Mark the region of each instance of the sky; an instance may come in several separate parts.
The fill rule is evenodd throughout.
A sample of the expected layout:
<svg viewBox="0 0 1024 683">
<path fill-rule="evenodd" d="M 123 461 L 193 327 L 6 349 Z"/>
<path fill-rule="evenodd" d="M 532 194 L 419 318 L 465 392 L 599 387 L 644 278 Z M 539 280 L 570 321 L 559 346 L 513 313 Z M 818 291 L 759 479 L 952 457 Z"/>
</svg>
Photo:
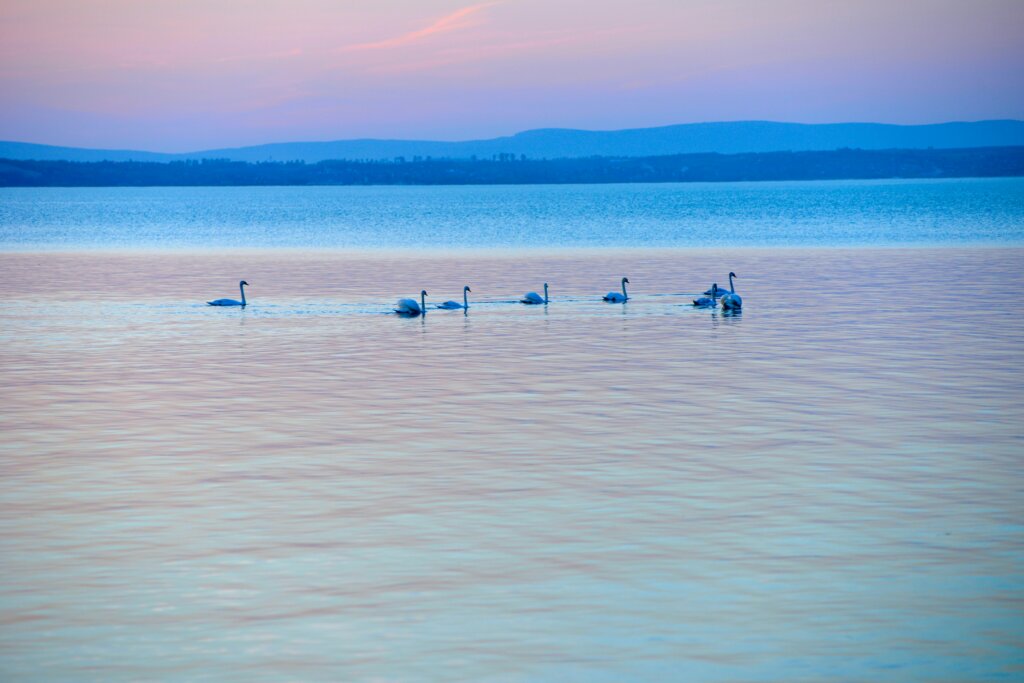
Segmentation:
<svg viewBox="0 0 1024 683">
<path fill-rule="evenodd" d="M 275 142 L 348 139 L 366 137 L 458 140 L 500 136 L 532 128 L 563 127 L 607 130 L 706 121 L 748 120 L 915 123 L 1024 117 L 1024 0 L 483 0 L 0 0 L 0 139 L 61 145 L 177 152 Z"/>
</svg>

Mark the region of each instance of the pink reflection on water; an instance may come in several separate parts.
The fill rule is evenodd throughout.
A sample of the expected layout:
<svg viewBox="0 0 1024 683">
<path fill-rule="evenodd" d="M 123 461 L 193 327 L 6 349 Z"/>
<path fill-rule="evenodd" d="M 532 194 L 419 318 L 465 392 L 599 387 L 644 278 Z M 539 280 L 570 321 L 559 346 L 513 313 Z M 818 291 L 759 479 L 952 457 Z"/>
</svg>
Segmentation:
<svg viewBox="0 0 1024 683">
<path fill-rule="evenodd" d="M 0 636 L 6 672 L 76 679 L 98 669 L 134 679 L 257 670 L 288 678 L 408 678 L 427 668 L 475 679 L 497 669 L 528 679 L 580 675 L 656 678 L 680 670 L 714 681 L 792 670 L 794 656 L 811 675 L 825 675 L 838 655 L 856 678 L 892 663 L 929 675 L 957 668 L 982 674 L 1007 670 L 1013 660 L 1020 559 L 1022 339 L 1020 249 L 804 250 L 576 252 L 399 256 L 335 253 L 7 254 L 0 256 L 4 584 L 0 592 Z M 455 297 L 468 282 L 475 293 L 469 313 L 437 311 L 411 321 L 384 314 L 396 298 L 427 289 L 435 302 Z M 683 305 L 731 269 L 748 310 L 733 318 Z M 210 309 L 202 301 L 231 293 L 243 276 L 252 284 L 246 311 Z M 545 281 L 553 286 L 547 308 L 507 304 Z M 599 302 L 622 275 L 630 276 L 632 301 L 621 307 Z M 977 292 L 1002 292 L 1000 307 L 984 305 Z"/>
</svg>

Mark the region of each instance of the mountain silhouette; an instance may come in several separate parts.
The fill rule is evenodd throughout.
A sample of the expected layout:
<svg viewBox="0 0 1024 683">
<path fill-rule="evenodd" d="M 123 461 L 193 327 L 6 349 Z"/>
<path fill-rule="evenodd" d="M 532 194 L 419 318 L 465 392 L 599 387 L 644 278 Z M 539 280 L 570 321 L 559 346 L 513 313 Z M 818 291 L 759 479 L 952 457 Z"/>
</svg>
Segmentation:
<svg viewBox="0 0 1024 683">
<path fill-rule="evenodd" d="M 819 151 L 841 149 L 911 149 L 1013 146 L 1024 145 L 1024 120 L 993 120 L 920 125 L 903 125 L 868 123 L 808 124 L 755 121 L 702 123 L 610 131 L 591 131 L 571 129 L 535 129 L 504 137 L 456 142 L 411 140 L 359 139 L 322 142 L 290 142 L 172 154 L 142 151 L 87 149 L 0 141 L 0 158 L 23 160 L 111 161 L 149 161 L 164 162 L 193 159 L 221 159 L 252 162 L 273 161 L 378 160 L 426 158 L 481 159 L 504 155 L 537 159 L 577 158 L 594 156 L 637 157 L 715 152 L 728 154 L 785 151 Z"/>
</svg>

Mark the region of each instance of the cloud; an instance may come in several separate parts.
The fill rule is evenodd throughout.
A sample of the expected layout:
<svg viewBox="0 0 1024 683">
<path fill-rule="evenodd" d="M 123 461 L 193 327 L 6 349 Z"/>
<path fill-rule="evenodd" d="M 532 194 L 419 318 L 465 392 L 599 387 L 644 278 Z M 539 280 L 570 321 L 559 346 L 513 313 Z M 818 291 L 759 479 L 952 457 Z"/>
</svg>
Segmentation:
<svg viewBox="0 0 1024 683">
<path fill-rule="evenodd" d="M 491 60 L 498 60 L 524 55 L 536 56 L 544 49 L 576 45 L 605 46 L 604 42 L 613 37 L 639 33 L 639 29 L 624 27 L 612 29 L 583 32 L 576 30 L 569 32 L 548 32 L 533 39 L 508 41 L 504 42 L 496 38 L 487 44 L 468 47 L 450 47 L 438 50 L 431 57 L 418 58 L 414 61 L 380 65 L 370 69 L 371 72 L 384 75 L 428 71 L 443 67 L 468 63 L 478 64 Z"/>
<path fill-rule="evenodd" d="M 422 59 L 394 64 L 382 65 L 371 69 L 372 73 L 385 74 L 395 74 L 427 71 L 442 67 L 467 63 L 479 63 L 489 59 L 495 59 L 525 52 L 532 52 L 542 48 L 578 43 L 586 41 L 586 36 L 575 35 L 561 38 L 503 43 L 465 48 L 440 50 L 433 58 Z"/>
<path fill-rule="evenodd" d="M 220 63 L 285 59 L 303 56 L 303 51 L 300 47 L 288 50 L 269 53 L 226 56 L 217 59 L 213 62 Z"/>
<path fill-rule="evenodd" d="M 344 52 L 387 49 L 400 47 L 417 42 L 432 35 L 454 31 L 474 26 L 478 23 L 472 17 L 483 9 L 500 3 L 497 2 L 486 2 L 462 8 L 438 20 L 424 28 L 392 38 L 380 41 L 350 45 L 339 49 Z"/>
</svg>

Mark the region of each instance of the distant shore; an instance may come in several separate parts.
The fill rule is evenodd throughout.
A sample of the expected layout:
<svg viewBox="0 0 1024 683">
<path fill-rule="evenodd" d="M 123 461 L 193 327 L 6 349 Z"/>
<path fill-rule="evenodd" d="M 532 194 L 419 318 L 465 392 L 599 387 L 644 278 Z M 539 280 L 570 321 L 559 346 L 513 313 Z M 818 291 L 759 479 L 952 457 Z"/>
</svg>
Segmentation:
<svg viewBox="0 0 1024 683">
<path fill-rule="evenodd" d="M 488 159 L 457 159 L 422 157 L 397 157 L 388 161 L 340 160 L 306 163 L 299 161 L 253 163 L 215 159 L 169 162 L 78 162 L 0 159 L 0 187 L 290 186 L 579 184 L 878 179 L 905 178 L 909 179 L 1024 176 L 1024 146 L 942 149 L 840 150 L 727 154 L 707 153 L 641 157 L 606 157 L 537 159 L 503 153 Z"/>
</svg>

